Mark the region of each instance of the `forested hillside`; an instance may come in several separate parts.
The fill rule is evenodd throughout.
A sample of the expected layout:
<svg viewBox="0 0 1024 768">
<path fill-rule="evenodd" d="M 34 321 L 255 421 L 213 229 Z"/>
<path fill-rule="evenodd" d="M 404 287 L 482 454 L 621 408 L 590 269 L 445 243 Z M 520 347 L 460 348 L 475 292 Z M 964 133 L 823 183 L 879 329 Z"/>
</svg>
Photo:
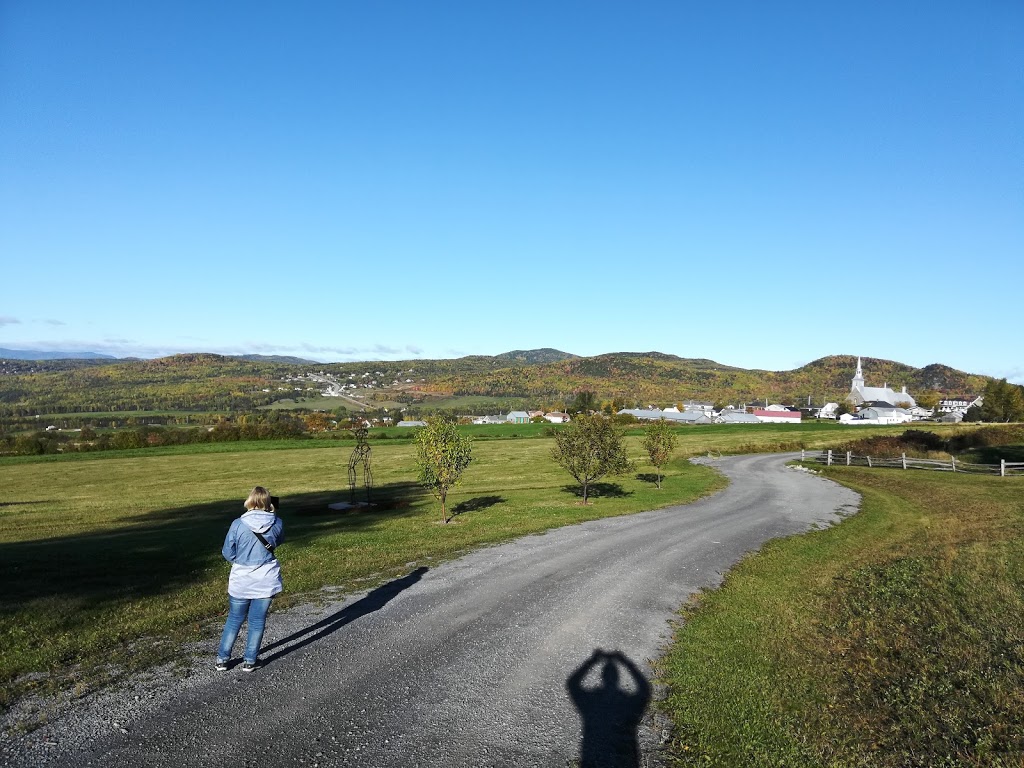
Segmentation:
<svg viewBox="0 0 1024 768">
<path fill-rule="evenodd" d="M 488 371 L 454 371 L 449 375 L 440 374 L 431 381 L 431 391 L 460 395 L 475 394 L 497 397 L 555 398 L 583 390 L 594 391 L 599 399 L 622 399 L 646 404 L 701 400 L 723 403 L 741 403 L 766 400 L 797 405 L 811 401 L 818 406 L 827 401 L 841 401 L 849 392 L 857 358 L 853 356 L 832 356 L 820 359 L 794 370 L 778 372 L 735 368 L 704 359 L 684 359 L 658 353 L 619 353 L 567 360 L 533 367 L 512 367 Z M 863 358 L 865 376 L 872 387 L 887 384 L 897 389 L 905 385 L 912 394 L 935 390 L 942 393 L 981 393 L 988 377 L 969 374 L 936 364 L 919 369 L 892 361 Z"/>
<path fill-rule="evenodd" d="M 670 404 L 694 399 L 726 404 L 767 401 L 798 405 L 842 400 L 848 392 L 857 361 L 853 356 L 830 356 L 791 371 L 746 370 L 703 359 L 687 359 L 655 352 L 609 354 L 580 358 L 557 350 L 515 351 L 497 356 L 471 356 L 455 359 L 319 364 L 189 353 L 160 359 L 95 363 L 91 361 L 52 361 L 30 364 L 25 361 L 0 361 L 0 416 L 26 417 L 37 414 L 169 410 L 224 412 L 251 410 L 295 395 L 289 378 L 312 372 L 330 374 L 341 382 L 358 382 L 358 386 L 404 400 L 425 401 L 451 395 L 476 395 L 497 398 L 523 398 L 541 403 L 567 399 L 582 391 L 592 391 L 598 400 L 614 400 L 628 404 Z M 865 376 L 870 386 L 906 387 L 911 393 L 980 394 L 989 378 L 934 364 L 918 369 L 893 361 L 863 358 Z"/>
<path fill-rule="evenodd" d="M 235 358 L 204 354 L 188 354 L 150 360 L 132 361 L 101 365 L 78 365 L 59 370 L 13 373 L 0 376 L 0 415 L 22 416 L 40 413 L 156 410 L 188 410 L 211 411 L 248 410 L 272 402 L 281 378 L 296 369 L 294 365 L 258 363 Z"/>
</svg>

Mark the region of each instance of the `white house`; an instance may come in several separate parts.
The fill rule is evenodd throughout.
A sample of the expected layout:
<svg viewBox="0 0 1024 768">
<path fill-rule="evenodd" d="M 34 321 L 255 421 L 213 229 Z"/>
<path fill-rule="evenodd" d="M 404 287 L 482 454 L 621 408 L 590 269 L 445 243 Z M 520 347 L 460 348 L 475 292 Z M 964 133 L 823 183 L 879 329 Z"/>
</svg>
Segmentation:
<svg viewBox="0 0 1024 768">
<path fill-rule="evenodd" d="M 948 413 L 960 413 L 962 416 L 971 407 L 976 405 L 980 407 L 983 402 L 983 397 L 958 396 L 956 397 L 951 397 L 940 400 L 936 408 L 936 412 L 941 414 Z"/>
<path fill-rule="evenodd" d="M 913 416 L 905 409 L 874 404 L 859 411 L 856 415 L 844 414 L 839 417 L 839 423 L 846 425 L 866 425 L 871 424 L 876 425 L 899 424 L 906 423 L 914 420 Z"/>
<path fill-rule="evenodd" d="M 472 423 L 477 425 L 505 424 L 509 422 L 505 416 L 497 415 L 489 415 L 472 419 Z"/>
<path fill-rule="evenodd" d="M 570 421 L 570 418 L 568 414 L 560 412 L 553 412 L 544 414 L 544 418 L 549 422 L 557 424 L 566 423 Z"/>
<path fill-rule="evenodd" d="M 830 402 L 822 406 L 817 413 L 817 418 L 824 418 L 833 419 L 837 418 L 838 403 Z"/>
<path fill-rule="evenodd" d="M 876 424 L 901 424 L 913 421 L 913 417 L 910 412 L 902 408 L 873 405 L 860 410 L 857 415 L 861 420 Z"/>
</svg>

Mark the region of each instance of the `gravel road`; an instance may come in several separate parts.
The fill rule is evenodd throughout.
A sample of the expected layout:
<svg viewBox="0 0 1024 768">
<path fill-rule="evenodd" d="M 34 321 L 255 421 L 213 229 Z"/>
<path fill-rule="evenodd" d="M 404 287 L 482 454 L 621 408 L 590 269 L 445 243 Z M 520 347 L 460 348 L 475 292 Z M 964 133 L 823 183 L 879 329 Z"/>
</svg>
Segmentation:
<svg viewBox="0 0 1024 768">
<path fill-rule="evenodd" d="M 375 590 L 323 607 L 308 606 L 271 615 L 261 659 L 266 665 L 253 674 L 214 672 L 212 652 L 196 657 L 191 670 L 162 669 L 107 692 L 58 707 L 48 724 L 25 736 L 6 739 L 0 753 L 2 765 L 145 766 L 277 765 L 390 767 L 435 766 L 655 765 L 661 732 L 653 712 L 650 660 L 657 657 L 670 636 L 669 620 L 693 592 L 716 586 L 732 564 L 770 539 L 827 525 L 856 510 L 860 497 L 834 483 L 784 465 L 791 455 L 758 455 L 705 460 L 731 479 L 727 490 L 693 504 L 582 524 L 484 549 L 433 568 L 411 563 L 409 575 Z"/>
</svg>

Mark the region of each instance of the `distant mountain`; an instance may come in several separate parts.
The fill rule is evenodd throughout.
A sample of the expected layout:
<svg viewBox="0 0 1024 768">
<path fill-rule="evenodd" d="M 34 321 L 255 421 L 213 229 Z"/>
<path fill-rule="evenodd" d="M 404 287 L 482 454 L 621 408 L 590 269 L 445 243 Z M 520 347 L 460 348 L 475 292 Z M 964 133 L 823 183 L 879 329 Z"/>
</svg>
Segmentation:
<svg viewBox="0 0 1024 768">
<path fill-rule="evenodd" d="M 858 358 L 850 355 L 826 356 L 794 370 L 774 371 L 737 368 L 706 359 L 688 359 L 657 352 L 625 352 L 582 357 L 552 349 L 515 350 L 496 356 L 471 356 L 455 359 L 322 363 L 296 358 L 253 355 L 234 357 L 204 353 L 181 354 L 149 360 L 104 358 L 31 361 L 4 359 L 0 349 L 0 419 L 26 412 L 47 413 L 161 410 L 238 412 L 262 407 L 293 394 L 292 386 L 282 386 L 282 379 L 300 375 L 311 366 L 375 391 L 363 396 L 424 404 L 453 396 L 472 396 L 532 403 L 534 407 L 559 407 L 582 391 L 593 391 L 600 401 L 614 401 L 621 406 L 678 404 L 691 400 L 725 403 L 774 402 L 797 405 L 839 402 L 849 393 Z M 863 357 L 864 377 L 870 386 L 888 385 L 898 391 L 903 385 L 915 397 L 926 394 L 975 395 L 982 393 L 989 377 L 963 372 L 938 363 L 919 368 L 888 360 Z"/>
<path fill-rule="evenodd" d="M 550 348 L 542 348 L 533 350 L 516 350 L 494 356 L 494 360 L 519 364 L 534 365 L 558 362 L 565 360 L 578 359 L 577 355 Z"/>
<path fill-rule="evenodd" d="M 766 400 L 788 404 L 839 402 L 848 394 L 858 358 L 847 355 L 824 357 L 792 371 L 748 370 L 725 365 L 706 359 L 688 359 L 657 352 L 638 353 L 628 352 L 574 358 L 527 366 L 517 361 L 490 358 L 491 367 L 481 366 L 477 360 L 449 361 L 451 365 L 429 369 L 420 361 L 423 381 L 416 385 L 419 393 L 441 395 L 474 395 L 501 398 L 514 398 L 555 403 L 583 390 L 593 391 L 600 399 L 618 399 L 626 403 L 656 404 L 677 403 L 692 399 L 724 403 L 742 403 Z M 863 357 L 864 374 L 871 386 L 906 386 L 911 394 L 934 390 L 952 394 L 965 393 L 980 394 L 988 377 L 969 374 L 936 364 L 921 370 L 893 361 Z"/>
<path fill-rule="evenodd" d="M 278 363 L 300 365 L 310 365 L 308 364 L 320 365 L 321 363 L 317 361 L 291 356 L 249 354 L 245 355 L 232 356 L 239 359 L 256 362 Z"/>
<path fill-rule="evenodd" d="M 29 350 L 17 350 L 0 348 L 0 359 L 35 360 L 84 359 L 101 359 L 114 360 L 119 359 L 114 356 L 91 352 L 53 351 Z"/>
</svg>

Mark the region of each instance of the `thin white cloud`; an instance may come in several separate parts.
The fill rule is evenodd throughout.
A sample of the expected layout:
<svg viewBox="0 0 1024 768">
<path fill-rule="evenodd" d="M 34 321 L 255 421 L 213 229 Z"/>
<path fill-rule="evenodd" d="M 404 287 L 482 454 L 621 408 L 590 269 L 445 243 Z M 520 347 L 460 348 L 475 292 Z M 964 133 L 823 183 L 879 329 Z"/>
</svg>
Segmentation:
<svg viewBox="0 0 1024 768">
<path fill-rule="evenodd" d="M 388 358 L 403 359 L 411 355 L 423 355 L 423 349 L 417 345 L 409 344 L 398 346 L 384 344 L 341 346 L 317 345 L 306 342 L 299 342 L 292 344 L 280 344 L 251 341 L 239 345 L 206 347 L 202 350 L 219 354 L 231 355 L 254 354 L 295 356 L 317 358 L 326 362 L 343 361 L 359 361 L 371 359 Z"/>
<path fill-rule="evenodd" d="M 17 318 L 9 316 L 0 316 L 0 327 L 8 325 L 20 324 L 22 322 Z"/>
<path fill-rule="evenodd" d="M 66 322 L 54 319 L 45 319 L 41 321 L 47 325 L 56 326 L 66 326 L 67 324 Z"/>
<path fill-rule="evenodd" d="M 1016 367 L 1013 368 L 1001 370 L 992 375 L 997 378 L 1004 378 L 1009 382 L 1024 385 L 1024 368 Z"/>
</svg>

